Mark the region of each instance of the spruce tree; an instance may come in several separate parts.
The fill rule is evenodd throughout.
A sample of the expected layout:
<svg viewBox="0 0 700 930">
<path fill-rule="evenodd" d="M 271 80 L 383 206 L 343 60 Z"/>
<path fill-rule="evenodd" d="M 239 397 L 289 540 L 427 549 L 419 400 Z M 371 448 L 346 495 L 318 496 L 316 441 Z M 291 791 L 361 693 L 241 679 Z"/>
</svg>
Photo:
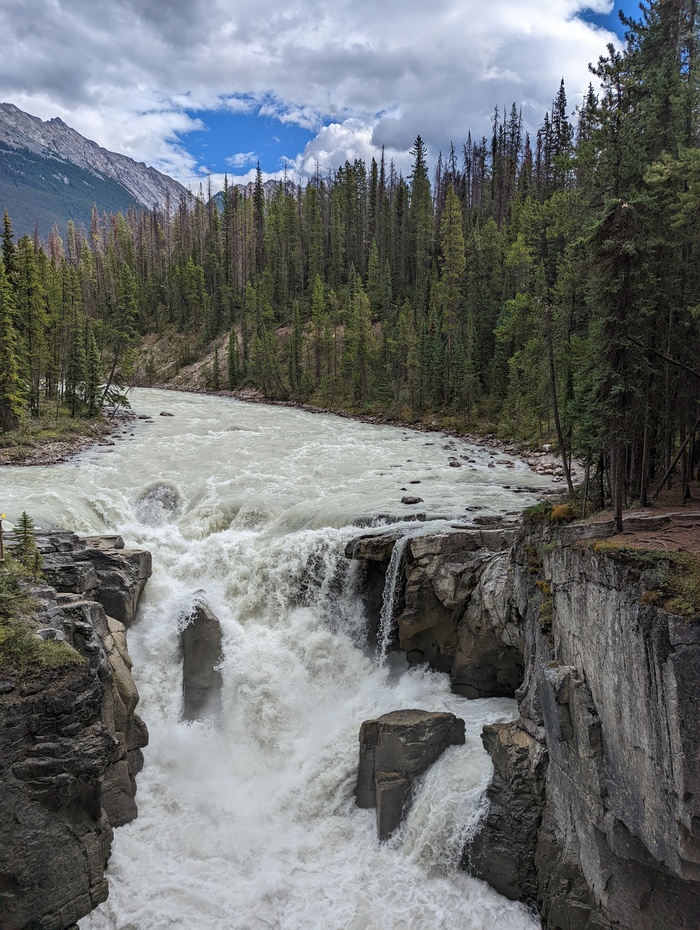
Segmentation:
<svg viewBox="0 0 700 930">
<path fill-rule="evenodd" d="M 4 262 L 0 259 L 0 358 L 2 362 L 0 366 L 0 431 L 12 430 L 18 426 L 20 416 L 23 410 L 24 386 L 19 374 L 19 361 L 17 351 L 17 339 L 13 319 L 14 307 L 12 291 L 4 271 Z"/>
</svg>

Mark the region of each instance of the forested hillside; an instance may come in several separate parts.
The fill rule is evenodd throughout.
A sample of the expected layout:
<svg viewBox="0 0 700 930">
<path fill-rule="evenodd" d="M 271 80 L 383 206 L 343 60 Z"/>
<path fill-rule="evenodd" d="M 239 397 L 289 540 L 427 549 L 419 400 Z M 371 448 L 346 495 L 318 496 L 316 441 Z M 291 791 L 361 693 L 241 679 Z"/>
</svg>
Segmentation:
<svg viewBox="0 0 700 930">
<path fill-rule="evenodd" d="M 442 155 L 431 172 L 423 139 L 414 141 L 412 174 L 404 179 L 384 157 L 368 165 L 358 160 L 297 188 L 282 184 L 268 199 L 260 175 L 252 195 L 227 187 L 221 211 L 212 198 L 181 207 L 174 217 L 156 211 L 93 217 L 89 232 L 72 227 L 64 244 L 54 232 L 45 247 L 25 236 L 16 243 L 6 217 L 0 278 L 0 427 L 7 429 L 26 408 L 33 413 L 59 395 L 74 411 L 95 409 L 116 375 L 128 380 L 131 353 L 146 333 L 178 332 L 174 370 L 199 356 L 216 337 L 230 332 L 227 357 L 214 357 L 211 387 L 255 385 L 268 395 L 358 411 L 376 410 L 411 419 L 438 412 L 464 427 L 497 428 L 503 435 L 528 440 L 554 437 L 566 463 L 574 453 L 588 465 L 587 494 L 596 504 L 646 502 L 676 457 L 685 488 L 699 467 L 700 327 L 700 163 L 699 22 L 698 0 L 653 0 L 642 5 L 641 21 L 627 21 L 627 47 L 620 53 L 611 46 L 592 69 L 592 84 L 582 106 L 571 116 L 563 82 L 534 139 L 524 132 L 518 107 L 495 108 L 491 138 L 468 139 Z"/>
</svg>

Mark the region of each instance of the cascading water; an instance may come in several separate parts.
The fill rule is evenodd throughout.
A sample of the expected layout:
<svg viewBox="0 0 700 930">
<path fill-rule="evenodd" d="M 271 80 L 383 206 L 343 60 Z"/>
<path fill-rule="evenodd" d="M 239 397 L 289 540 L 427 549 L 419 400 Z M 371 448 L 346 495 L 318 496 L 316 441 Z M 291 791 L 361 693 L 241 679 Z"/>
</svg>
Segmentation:
<svg viewBox="0 0 700 930">
<path fill-rule="evenodd" d="M 403 564 L 405 549 L 410 537 L 408 533 L 395 541 L 387 569 L 382 602 L 377 639 L 377 657 L 380 665 L 384 664 L 391 641 L 394 626 L 396 591 L 398 581 Z"/>
<path fill-rule="evenodd" d="M 116 831 L 109 869 L 110 899 L 81 923 L 81 930 L 162 930 L 166 927 L 211 930 L 530 930 L 538 925 L 527 912 L 456 869 L 465 835 L 477 825 L 492 765 L 479 740 L 483 724 L 513 716 L 514 702 L 503 700 L 468 701 L 450 693 L 447 677 L 418 668 L 382 667 L 366 648 L 361 600 L 355 587 L 355 569 L 342 557 L 345 544 L 358 531 L 353 522 L 368 515 L 426 511 L 456 518 L 469 506 L 482 506 L 487 514 L 519 509 L 529 500 L 504 489 L 502 484 L 543 485 L 526 467 L 486 469 L 488 454 L 469 447 L 470 466 L 454 470 L 436 437 L 281 408 L 245 405 L 230 400 L 138 390 L 132 400 L 138 411 L 155 417 L 125 430 L 120 443 L 51 469 L 3 469 L 0 507 L 13 520 L 25 508 L 38 522 L 88 532 L 119 531 L 129 544 L 150 548 L 155 568 L 128 639 L 144 717 L 152 737 L 138 785 L 139 819 Z M 407 822 L 387 843 L 378 844 L 373 813 L 355 808 L 353 796 L 361 721 L 408 706 L 450 711 L 466 719 L 467 745 L 449 749 L 419 783 Z M 221 621 L 224 635 L 223 718 L 219 726 L 182 722 L 178 628 L 200 589 Z M 400 505 L 403 484 L 421 481 L 422 507 Z M 157 417 L 164 408 L 175 417 Z"/>
</svg>

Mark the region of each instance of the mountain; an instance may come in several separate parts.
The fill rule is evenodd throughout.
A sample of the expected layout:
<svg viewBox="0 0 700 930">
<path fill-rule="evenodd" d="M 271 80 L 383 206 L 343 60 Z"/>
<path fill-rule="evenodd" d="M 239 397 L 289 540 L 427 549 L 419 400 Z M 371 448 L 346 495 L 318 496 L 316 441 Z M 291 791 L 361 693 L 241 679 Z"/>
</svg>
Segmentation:
<svg viewBox="0 0 700 930">
<path fill-rule="evenodd" d="M 133 204 L 138 207 L 164 207 L 168 199 L 174 208 L 182 196 L 191 199 L 192 195 L 182 184 L 152 168 L 125 156 L 106 150 L 68 126 L 59 118 L 43 121 L 8 103 L 0 103 L 0 212 L 7 210 L 17 234 L 32 234 L 38 224 L 40 235 L 45 239 L 54 223 L 63 231 L 69 220 L 89 226 L 93 203 L 101 213 L 123 211 Z"/>
<path fill-rule="evenodd" d="M 265 199 L 268 203 L 279 189 L 280 184 L 284 185 L 285 192 L 293 196 L 297 190 L 297 183 L 287 179 L 283 181 L 271 178 L 262 184 Z M 241 183 L 231 185 L 231 188 L 239 192 L 245 199 L 252 199 L 255 189 L 255 182 L 251 181 L 245 184 Z M 213 195 L 212 199 L 216 204 L 219 211 L 222 212 L 224 205 L 224 191 L 222 190 Z"/>
</svg>

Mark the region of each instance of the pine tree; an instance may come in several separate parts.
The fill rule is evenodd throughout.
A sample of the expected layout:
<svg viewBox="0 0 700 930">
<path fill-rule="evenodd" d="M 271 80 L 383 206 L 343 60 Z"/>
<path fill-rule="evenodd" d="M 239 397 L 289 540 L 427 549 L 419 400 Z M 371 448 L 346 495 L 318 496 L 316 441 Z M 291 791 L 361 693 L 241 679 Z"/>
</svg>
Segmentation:
<svg viewBox="0 0 700 930">
<path fill-rule="evenodd" d="M 16 250 L 13 227 L 8 212 L 4 210 L 3 219 L 2 252 L 2 259 L 4 264 L 6 276 L 11 283 L 13 281 L 15 270 Z"/>
<path fill-rule="evenodd" d="M 17 428 L 23 409 L 24 385 L 19 375 L 19 363 L 17 351 L 17 338 L 13 322 L 14 308 L 12 291 L 4 271 L 4 262 L 0 259 L 0 358 L 3 362 L 0 366 L 0 432 Z"/>
<path fill-rule="evenodd" d="M 239 382 L 237 338 L 235 328 L 236 327 L 232 327 L 229 334 L 227 357 L 227 385 L 230 390 L 234 390 Z"/>
<path fill-rule="evenodd" d="M 15 531 L 16 543 L 13 550 L 13 554 L 29 571 L 35 571 L 37 566 L 36 554 L 37 555 L 35 527 L 33 520 L 25 511 L 23 511 L 16 526 Z"/>
</svg>

